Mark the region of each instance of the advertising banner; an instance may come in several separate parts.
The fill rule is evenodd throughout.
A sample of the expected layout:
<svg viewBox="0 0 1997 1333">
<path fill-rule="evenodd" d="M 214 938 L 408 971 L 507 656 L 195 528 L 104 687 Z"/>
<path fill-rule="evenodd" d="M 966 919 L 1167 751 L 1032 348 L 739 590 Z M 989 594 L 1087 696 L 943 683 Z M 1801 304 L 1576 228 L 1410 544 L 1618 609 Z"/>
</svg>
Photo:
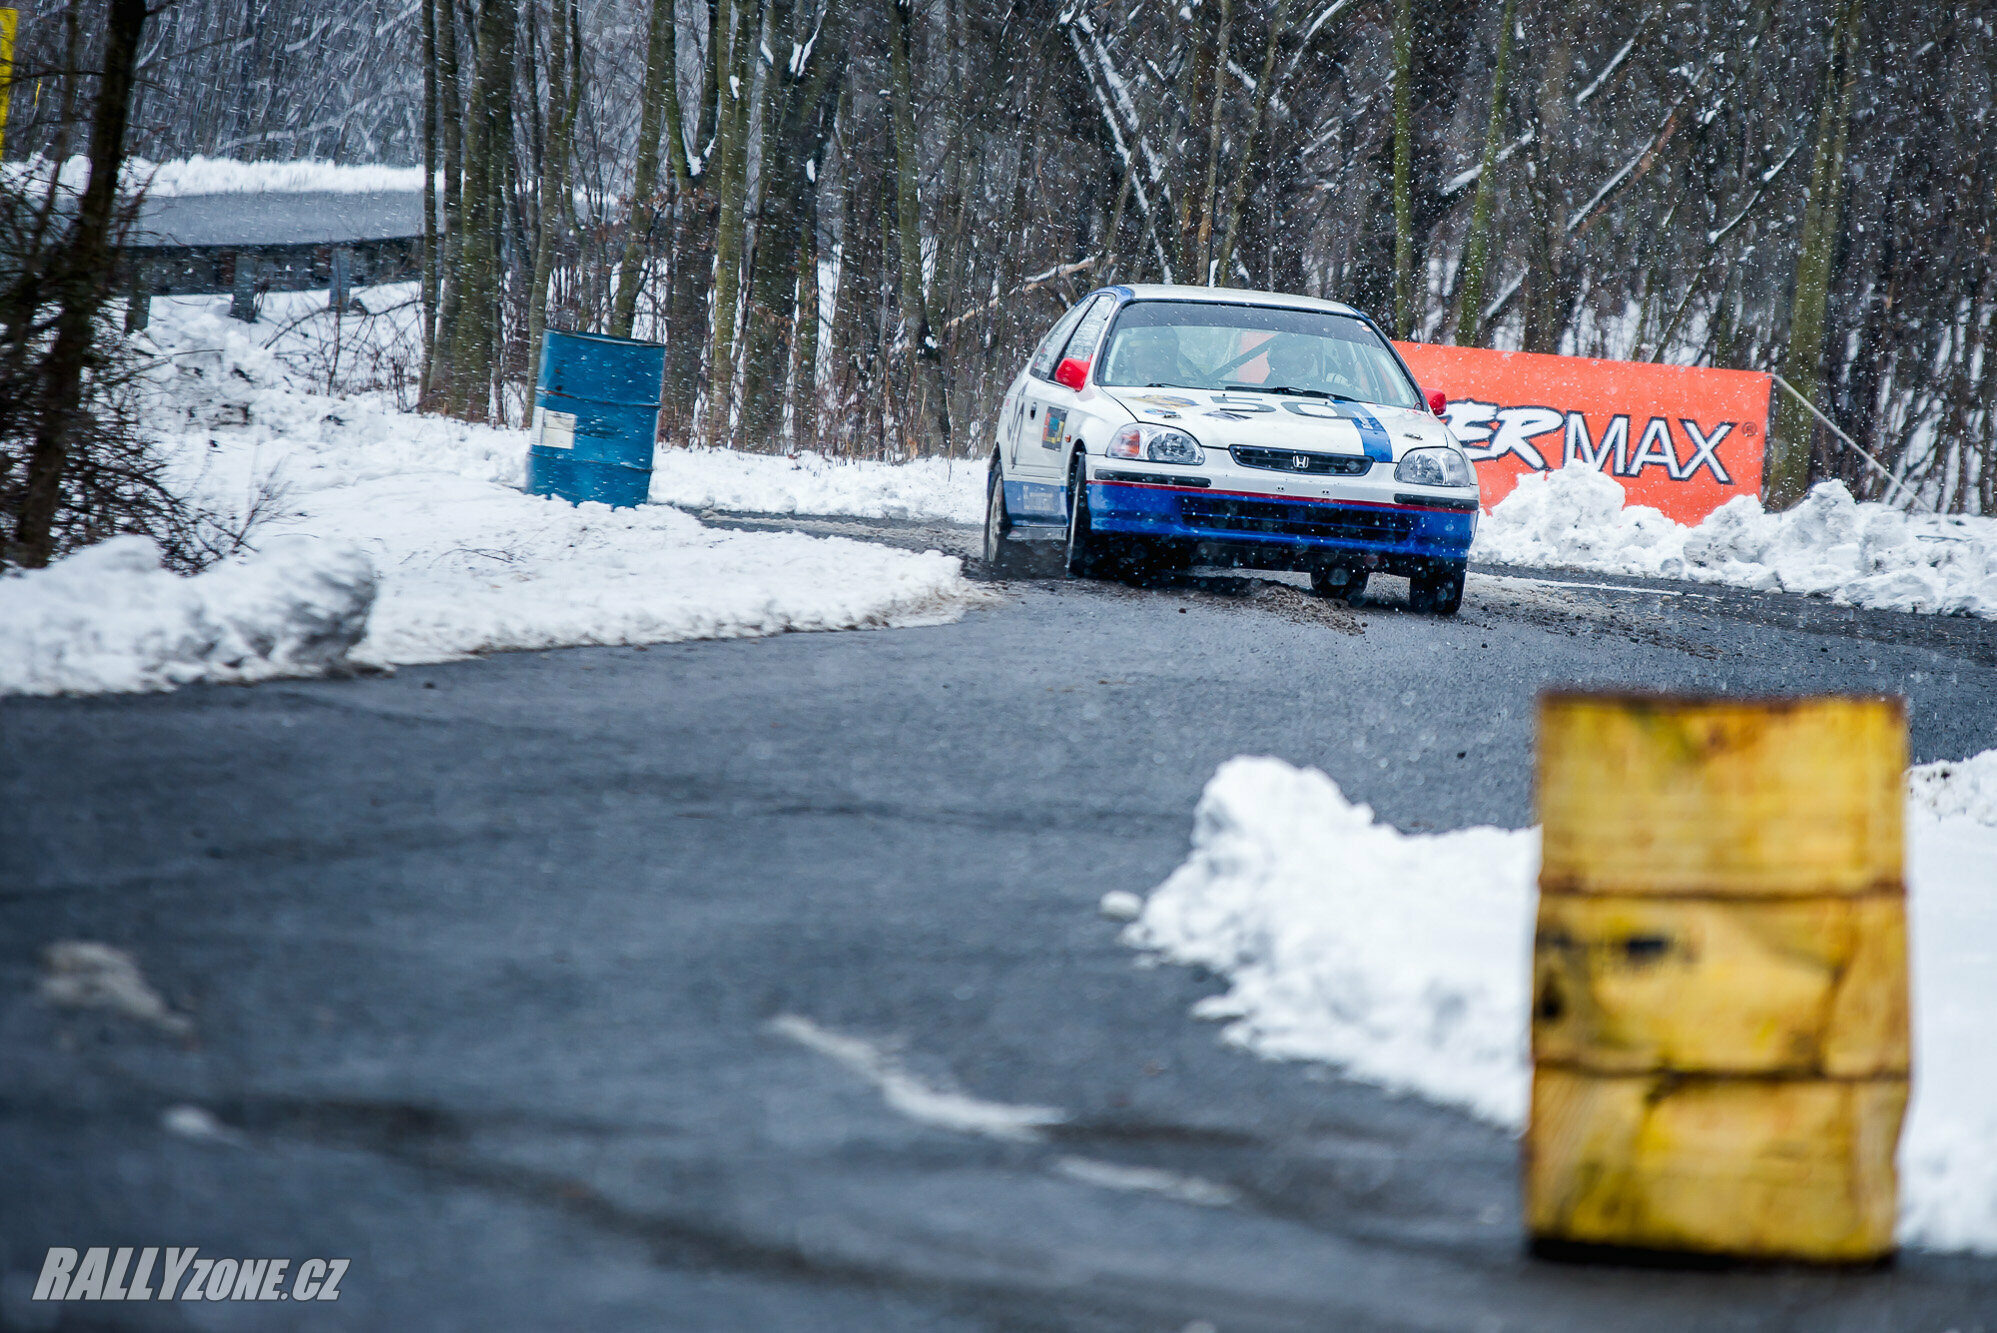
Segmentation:
<svg viewBox="0 0 1997 1333">
<path fill-rule="evenodd" d="M 1759 495 L 1772 380 L 1767 374 L 1421 344 L 1395 344 L 1425 391 L 1438 389 L 1448 398 L 1448 424 L 1477 464 L 1485 509 L 1505 498 L 1524 475 L 1577 462 L 1600 469 L 1623 485 L 1630 505 L 1650 505 L 1681 524 L 1695 524 L 1735 495 Z"/>
</svg>

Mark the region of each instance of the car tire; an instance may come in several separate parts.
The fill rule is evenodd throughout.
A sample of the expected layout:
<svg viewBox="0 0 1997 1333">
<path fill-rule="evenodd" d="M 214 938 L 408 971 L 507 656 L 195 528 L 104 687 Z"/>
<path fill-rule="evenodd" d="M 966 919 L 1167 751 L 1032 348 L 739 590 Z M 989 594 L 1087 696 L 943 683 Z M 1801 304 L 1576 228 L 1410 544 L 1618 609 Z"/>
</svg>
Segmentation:
<svg viewBox="0 0 1997 1333">
<path fill-rule="evenodd" d="M 1445 616 L 1454 615 L 1460 608 L 1465 584 L 1466 564 L 1450 562 L 1437 562 L 1410 578 L 1410 606 L 1416 611 Z"/>
<path fill-rule="evenodd" d="M 1065 567 L 1069 576 L 1079 578 L 1103 578 L 1111 573 L 1111 555 L 1105 535 L 1095 532 L 1091 522 L 1087 495 L 1085 460 L 1078 447 L 1069 476 L 1069 517 Z"/>
<path fill-rule="evenodd" d="M 1337 599 L 1341 598 L 1353 605 L 1358 605 L 1363 599 L 1368 580 L 1368 571 L 1361 569 L 1348 571 L 1347 580 L 1342 583 L 1332 583 L 1328 576 L 1329 571 L 1313 569 L 1310 573 L 1312 592 L 1319 597 Z"/>
<path fill-rule="evenodd" d="M 1012 524 L 1004 499 L 1002 474 L 995 460 L 989 472 L 987 506 L 984 532 L 983 555 L 987 574 L 994 578 L 1015 577 L 1022 573 L 1027 562 L 1027 554 L 1023 543 L 1011 538 Z"/>
</svg>

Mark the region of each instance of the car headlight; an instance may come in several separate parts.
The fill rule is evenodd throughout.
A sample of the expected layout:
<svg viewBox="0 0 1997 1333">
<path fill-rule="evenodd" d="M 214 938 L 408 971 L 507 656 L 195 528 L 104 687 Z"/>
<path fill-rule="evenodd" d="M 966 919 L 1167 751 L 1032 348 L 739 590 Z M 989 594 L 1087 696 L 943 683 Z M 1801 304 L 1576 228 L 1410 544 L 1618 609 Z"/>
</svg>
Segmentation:
<svg viewBox="0 0 1997 1333">
<path fill-rule="evenodd" d="M 1123 427 L 1112 436 L 1106 449 L 1108 457 L 1176 464 L 1197 465 L 1205 462 L 1204 452 L 1193 437 L 1181 431 L 1145 423 L 1134 423 Z"/>
<path fill-rule="evenodd" d="M 1474 470 L 1468 459 L 1459 450 L 1443 447 L 1412 449 L 1400 459 L 1395 470 L 1395 480 L 1402 483 L 1431 486 L 1469 486 L 1475 484 Z"/>
</svg>

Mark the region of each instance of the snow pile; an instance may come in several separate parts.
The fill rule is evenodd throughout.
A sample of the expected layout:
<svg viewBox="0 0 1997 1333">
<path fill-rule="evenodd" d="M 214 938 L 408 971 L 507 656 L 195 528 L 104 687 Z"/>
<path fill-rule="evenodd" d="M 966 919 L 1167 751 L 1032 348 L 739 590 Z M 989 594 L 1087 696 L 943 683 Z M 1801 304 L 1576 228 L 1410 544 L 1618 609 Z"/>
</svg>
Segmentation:
<svg viewBox="0 0 1997 1333">
<path fill-rule="evenodd" d="M 278 497 L 281 518 L 251 536 L 261 555 L 184 580 L 159 569 L 155 550 L 129 539 L 85 550 L 45 571 L 0 582 L 0 693 L 152 689 L 198 679 L 245 680 L 318 671 L 346 656 L 368 665 L 434 662 L 487 651 L 589 644 L 631 644 L 815 630 L 920 625 L 952 620 L 981 600 L 954 557 L 795 534 L 721 532 L 663 504 L 616 511 L 522 494 L 527 433 L 403 413 L 386 394 L 326 395 L 309 387 L 298 369 L 309 324 L 292 325 L 323 293 L 274 296 L 268 322 L 252 326 L 227 318 L 224 298 L 155 299 L 150 337 L 160 355 L 150 372 L 151 418 L 180 489 L 225 510 L 260 492 Z"/>
<path fill-rule="evenodd" d="M 1506 564 L 1567 567 L 1603 573 L 1656 576 L 1817 595 L 1868 608 L 1997 616 L 1997 519 L 1908 515 L 1886 504 L 1857 502 L 1840 482 L 1820 483 L 1799 506 L 1780 514 L 1767 514 L 1752 496 L 1736 496 L 1695 527 L 1685 527 L 1648 506 L 1625 506 L 1623 486 L 1597 469 L 1576 465 L 1527 477 L 1480 523 L 1472 553 L 1474 559 Z"/>
<path fill-rule="evenodd" d="M 1538 831 L 1476 828 L 1438 835 L 1408 835 L 1374 821 L 1370 808 L 1349 802 L 1327 775 L 1265 758 L 1237 758 L 1220 767 L 1198 803 L 1191 856 L 1148 900 L 1124 941 L 1225 975 L 1231 989 L 1198 1005 L 1198 1016 L 1228 1019 L 1227 1038 L 1266 1056 L 1327 1061 L 1361 1079 L 1456 1105 L 1509 1128 L 1522 1126 L 1528 1099 L 1527 1009 Z M 1997 750 L 1964 763 L 1916 769 L 1910 812 L 1910 906 L 1914 950 L 1915 1094 L 1902 1145 L 1902 1240 L 1929 1246 L 1997 1251 L 1997 1065 L 1983 1058 L 1997 1001 L 1997 895 L 1991 892 L 1997 833 L 1987 800 L 1997 789 Z M 1975 809 L 1983 818 L 1935 812 Z"/>
<path fill-rule="evenodd" d="M 835 460 L 815 453 L 781 456 L 709 448 L 675 448 L 659 452 L 650 493 L 652 501 L 687 507 L 792 514 L 832 514 L 973 524 L 983 522 L 986 476 L 982 463 L 963 460 L 924 459 L 903 463 Z"/>
<path fill-rule="evenodd" d="M 285 675 L 316 674 L 339 664 L 363 635 L 377 591 L 376 571 L 365 553 L 350 544 L 295 537 L 273 538 L 257 555 L 220 564 L 195 577 L 183 578 L 162 569 L 159 548 L 148 538 L 124 535 L 83 550 L 49 567 L 0 579 L 0 694 L 162 690 L 195 680 L 250 681 Z"/>
<path fill-rule="evenodd" d="M 1909 772 L 1910 801 L 1916 811 L 1938 818 L 1961 816 L 1983 824 L 1997 825 L 1997 751 L 1988 751 L 1966 760 L 1938 762 L 1915 767 Z"/>
<path fill-rule="evenodd" d="M 474 478 L 416 469 L 404 473 L 355 481 L 311 498 L 303 524 L 361 541 L 385 570 L 381 598 L 357 659 L 385 664 L 441 661 L 487 651 L 592 644 L 633 644 L 764 635 L 793 631 L 922 625 L 954 620 L 972 599 L 956 558 L 933 552 L 917 554 L 844 539 L 713 530 L 669 506 L 621 510 L 532 497 Z"/>
<path fill-rule="evenodd" d="M 1348 803 L 1329 776 L 1266 758 L 1237 758 L 1220 766 L 1196 809 L 1192 856 L 1151 896 L 1125 941 L 1228 976 L 1232 989 L 1197 1006 L 1200 1017 L 1231 1019 L 1229 1039 L 1271 1056 L 1325 1061 L 1396 1090 L 1419 1091 L 1509 1124 L 1524 1115 L 1524 1088 L 1517 1078 L 1527 1005 L 1518 974 L 1531 942 L 1521 896 L 1537 862 L 1536 836 L 1480 827 L 1437 836 L 1411 836 L 1374 821 L 1370 807 Z"/>
</svg>

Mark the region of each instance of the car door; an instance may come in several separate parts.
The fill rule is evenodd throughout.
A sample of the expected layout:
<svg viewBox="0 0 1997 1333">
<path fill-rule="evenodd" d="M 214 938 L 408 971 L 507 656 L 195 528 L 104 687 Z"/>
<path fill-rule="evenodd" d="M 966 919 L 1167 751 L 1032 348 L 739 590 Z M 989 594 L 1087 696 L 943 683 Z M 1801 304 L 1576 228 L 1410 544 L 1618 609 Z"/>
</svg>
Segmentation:
<svg viewBox="0 0 1997 1333">
<path fill-rule="evenodd" d="M 1036 471 L 1043 406 L 1040 395 L 1036 391 L 1041 381 L 1051 376 L 1061 351 L 1090 303 L 1085 299 L 1069 309 L 1052 327 L 1037 346 L 1017 379 L 1007 400 L 1009 415 L 1001 421 L 1001 429 L 1010 432 L 1000 442 L 1005 446 L 1009 472 L 1022 468 Z"/>
<path fill-rule="evenodd" d="M 1080 392 L 1055 380 L 1056 367 L 1066 358 L 1089 359 L 1116 306 L 1114 295 L 1098 292 L 1077 307 L 1080 314 L 1063 338 L 1044 340 L 1029 367 L 1026 391 L 1027 415 L 1018 438 L 1018 473 L 1023 481 L 1064 487 L 1068 444 L 1079 433 Z"/>
</svg>

